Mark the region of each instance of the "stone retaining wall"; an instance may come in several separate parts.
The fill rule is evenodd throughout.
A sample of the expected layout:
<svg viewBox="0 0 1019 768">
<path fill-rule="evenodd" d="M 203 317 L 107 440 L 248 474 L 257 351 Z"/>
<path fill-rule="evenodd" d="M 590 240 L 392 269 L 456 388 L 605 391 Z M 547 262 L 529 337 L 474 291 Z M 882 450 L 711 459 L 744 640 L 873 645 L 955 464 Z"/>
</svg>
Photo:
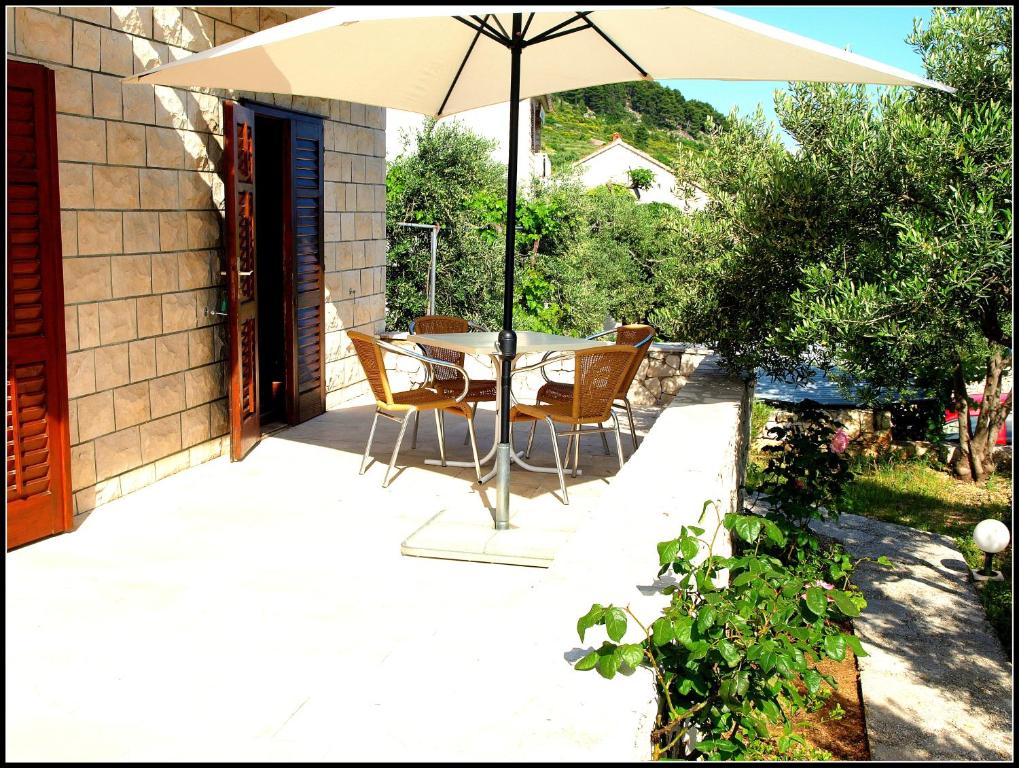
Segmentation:
<svg viewBox="0 0 1019 768">
<path fill-rule="evenodd" d="M 822 409 L 833 419 L 843 424 L 850 439 L 849 451 L 871 456 L 892 446 L 892 417 L 890 411 L 844 407 L 830 407 Z M 755 437 L 768 442 L 777 442 L 769 440 L 769 430 L 774 427 L 784 427 L 799 423 L 796 413 L 776 408 L 760 434 Z"/>
</svg>

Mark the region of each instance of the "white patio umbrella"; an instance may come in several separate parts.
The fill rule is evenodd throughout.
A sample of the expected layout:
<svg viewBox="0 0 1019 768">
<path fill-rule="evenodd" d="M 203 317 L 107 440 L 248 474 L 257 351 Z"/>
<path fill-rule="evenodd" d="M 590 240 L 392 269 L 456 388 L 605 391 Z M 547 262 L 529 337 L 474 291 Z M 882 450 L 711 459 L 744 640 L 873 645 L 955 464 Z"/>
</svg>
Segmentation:
<svg viewBox="0 0 1019 768">
<path fill-rule="evenodd" d="M 503 327 L 498 338 L 504 361 L 501 384 L 502 403 L 510 403 L 510 363 L 517 347 L 512 325 L 519 101 L 523 98 L 590 86 L 641 79 L 693 79 L 844 82 L 931 87 L 952 92 L 947 86 L 795 34 L 716 9 L 704 7 L 607 7 L 588 10 L 548 7 L 532 12 L 516 7 L 343 7 L 331 8 L 125 79 L 132 82 L 281 93 L 353 101 L 440 117 L 508 100 L 510 105 Z M 503 407 L 497 456 L 498 478 L 496 529 L 508 528 L 509 490 L 509 409 Z"/>
</svg>

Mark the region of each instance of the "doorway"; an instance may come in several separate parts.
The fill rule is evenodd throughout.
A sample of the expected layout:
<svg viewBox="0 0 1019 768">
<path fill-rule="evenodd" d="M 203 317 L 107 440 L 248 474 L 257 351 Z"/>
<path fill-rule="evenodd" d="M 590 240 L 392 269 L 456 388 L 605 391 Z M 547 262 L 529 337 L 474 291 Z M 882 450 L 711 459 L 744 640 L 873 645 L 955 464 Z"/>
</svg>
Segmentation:
<svg viewBox="0 0 1019 768">
<path fill-rule="evenodd" d="M 284 286 L 287 282 L 285 271 L 284 236 L 284 221 L 290 215 L 289 202 L 284 194 L 289 151 L 288 122 L 276 118 L 255 114 L 257 148 L 255 155 L 255 174 L 258 196 L 255 214 L 258 372 L 259 390 L 258 394 L 259 412 L 262 434 L 274 432 L 287 424 L 286 401 L 292 394 L 287 391 L 285 336 Z"/>
<path fill-rule="evenodd" d="M 323 229 L 324 171 L 323 123 L 320 117 L 244 100 L 224 102 L 226 215 L 225 245 L 230 388 L 231 459 L 240 460 L 258 443 L 262 435 L 312 418 L 325 411 L 324 350 L 324 260 Z"/>
</svg>

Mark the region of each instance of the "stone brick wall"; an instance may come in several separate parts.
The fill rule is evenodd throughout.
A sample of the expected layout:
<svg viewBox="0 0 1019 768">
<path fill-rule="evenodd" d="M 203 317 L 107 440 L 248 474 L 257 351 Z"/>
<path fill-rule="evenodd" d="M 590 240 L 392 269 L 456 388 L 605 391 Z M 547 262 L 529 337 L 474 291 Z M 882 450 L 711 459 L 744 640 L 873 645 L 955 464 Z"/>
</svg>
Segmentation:
<svg viewBox="0 0 1019 768">
<path fill-rule="evenodd" d="M 210 314 L 219 295 L 224 186 L 218 171 L 222 150 L 222 98 L 245 98 L 323 115 L 325 150 L 326 384 L 328 408 L 368 391 L 345 333 L 350 327 L 374 333 L 384 328 L 385 262 L 385 110 L 376 107 L 312 98 L 127 84 L 121 78 L 319 10 L 315 8 L 199 7 L 7 7 L 7 57 L 41 63 L 55 71 L 70 414 L 72 488 L 76 514 L 222 453 L 228 448 L 226 330 L 220 318 Z"/>
</svg>

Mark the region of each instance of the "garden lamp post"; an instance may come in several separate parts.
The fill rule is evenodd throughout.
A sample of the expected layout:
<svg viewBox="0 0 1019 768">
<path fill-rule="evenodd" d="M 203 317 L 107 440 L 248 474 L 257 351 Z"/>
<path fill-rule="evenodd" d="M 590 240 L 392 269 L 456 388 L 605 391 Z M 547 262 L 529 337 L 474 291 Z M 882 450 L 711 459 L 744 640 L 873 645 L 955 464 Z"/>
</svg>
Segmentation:
<svg viewBox="0 0 1019 768">
<path fill-rule="evenodd" d="M 977 581 L 996 580 L 1004 580 L 1001 572 L 993 570 L 993 555 L 1005 550 L 1010 542 L 1010 532 L 1008 527 L 1000 521 L 992 519 L 986 519 L 977 524 L 974 530 L 973 537 L 975 543 L 985 554 L 984 566 L 979 573 L 974 572 L 974 577 Z"/>
</svg>

